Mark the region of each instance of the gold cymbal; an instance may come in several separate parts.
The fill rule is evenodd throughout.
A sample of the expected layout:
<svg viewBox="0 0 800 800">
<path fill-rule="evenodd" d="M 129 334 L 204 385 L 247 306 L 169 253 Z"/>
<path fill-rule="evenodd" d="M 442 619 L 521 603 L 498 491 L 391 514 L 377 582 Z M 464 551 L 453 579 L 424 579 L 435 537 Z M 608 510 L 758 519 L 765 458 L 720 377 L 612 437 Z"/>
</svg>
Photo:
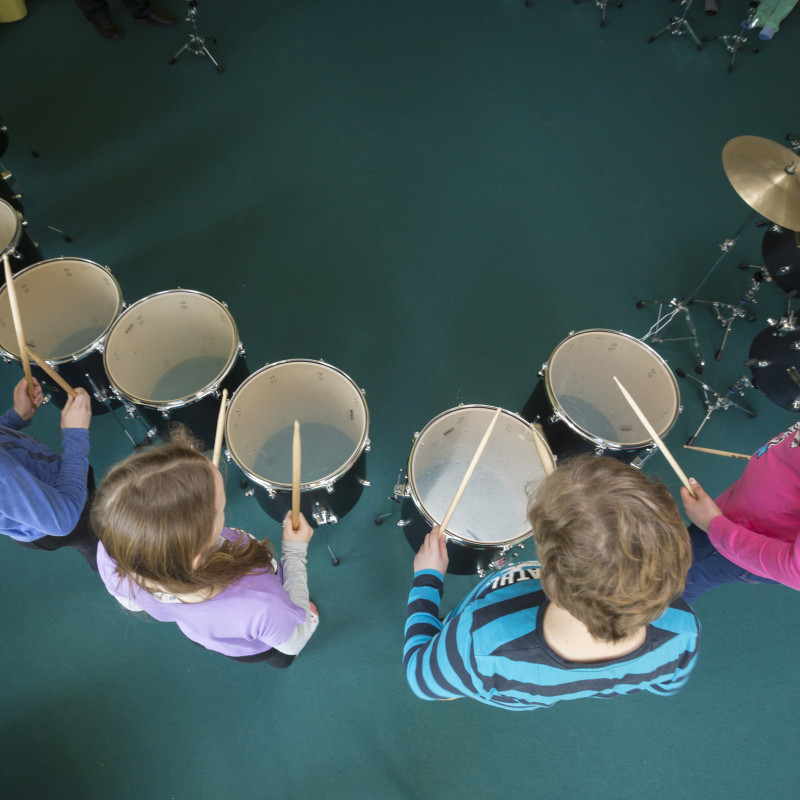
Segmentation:
<svg viewBox="0 0 800 800">
<path fill-rule="evenodd" d="M 730 140 L 725 146 L 722 154 L 723 168 L 733 188 L 748 205 L 771 222 L 794 231 L 800 230 L 800 156 L 779 144 L 764 138 L 752 136 L 741 136 Z"/>
</svg>

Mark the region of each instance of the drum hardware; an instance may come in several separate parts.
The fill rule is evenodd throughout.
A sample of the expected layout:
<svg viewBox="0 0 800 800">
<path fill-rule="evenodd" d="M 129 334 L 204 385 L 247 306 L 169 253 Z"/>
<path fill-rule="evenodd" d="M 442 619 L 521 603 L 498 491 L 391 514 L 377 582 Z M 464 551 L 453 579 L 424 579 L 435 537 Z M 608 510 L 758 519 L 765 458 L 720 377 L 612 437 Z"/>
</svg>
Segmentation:
<svg viewBox="0 0 800 800">
<path fill-rule="evenodd" d="M 30 197 L 24 194 L 10 171 L 3 170 L 0 174 L 0 196 L 16 208 L 22 215 L 24 212 L 24 204 L 27 203 L 31 207 L 38 218 L 46 227 L 62 236 L 65 242 L 71 242 L 72 238 L 62 230 L 49 224 L 44 218 L 36 205 Z M 27 225 L 27 222 L 22 223 Z"/>
<path fill-rule="evenodd" d="M 706 409 L 706 413 L 695 433 L 687 440 L 686 445 L 692 445 L 702 429 L 713 413 L 718 410 L 726 410 L 733 408 L 743 411 L 749 419 L 757 416 L 756 412 L 736 403 L 728 397 L 724 396 L 702 381 L 688 374 L 685 370 L 679 368 L 674 371 L 679 377 L 688 379 L 697 383 L 703 391 L 703 401 Z M 743 394 L 740 390 L 729 386 L 728 395 L 737 392 Z"/>
<path fill-rule="evenodd" d="M 790 311 L 786 318 L 768 320 L 771 326 L 758 333 L 751 344 L 749 357 L 743 364 L 753 372 L 752 380 L 743 376 L 735 383 L 743 388 L 755 387 L 761 391 L 771 400 L 786 410 L 800 411 L 800 329 L 795 325 L 796 319 L 794 313 Z"/>
<path fill-rule="evenodd" d="M 605 27 L 606 23 L 606 10 L 609 0 L 594 0 L 594 4 L 601 12 L 600 27 Z M 623 7 L 623 3 L 618 1 L 615 5 L 619 9 Z M 573 4 L 578 5 L 583 0 L 573 0 Z"/>
<path fill-rule="evenodd" d="M 800 137 L 790 133 L 788 133 L 785 138 L 788 143 L 790 148 L 796 153 L 800 153 Z"/>
<path fill-rule="evenodd" d="M 693 39 L 699 51 L 703 51 L 703 46 L 686 18 L 692 4 L 692 0 L 680 0 L 680 3 L 683 8 L 682 14 L 678 16 L 672 16 L 666 26 L 653 35 L 649 37 L 647 41 L 651 43 L 663 33 L 668 32 L 673 36 L 681 36 L 687 34 Z"/>
<path fill-rule="evenodd" d="M 749 322 L 754 322 L 757 317 L 743 306 L 748 302 L 754 302 L 754 295 L 755 289 L 751 288 L 739 301 L 738 306 L 717 301 L 710 301 L 696 300 L 695 303 L 703 303 L 711 305 L 716 319 L 724 329 L 721 345 L 715 354 L 715 360 L 721 361 L 728 336 L 735 320 L 744 319 Z"/>
<path fill-rule="evenodd" d="M 407 489 L 407 478 L 404 478 L 404 469 L 401 468 L 395 483 L 393 494 L 387 497 L 388 500 L 398 505 L 402 503 L 402 499 Z M 389 512 L 377 515 L 374 520 L 374 524 L 378 526 L 382 525 L 384 520 L 392 516 L 395 508 L 391 508 Z"/>
<path fill-rule="evenodd" d="M 205 38 L 199 34 L 197 23 L 197 0 L 187 0 L 186 21 L 190 23 L 192 27 L 189 35 L 189 39 L 176 53 L 168 62 L 170 65 L 174 65 L 179 57 L 185 52 L 189 52 L 199 56 L 207 56 L 219 73 L 223 73 L 223 68 L 214 58 L 208 49 L 205 44 Z M 210 42 L 216 44 L 216 38 L 209 38 Z"/>
<path fill-rule="evenodd" d="M 2 116 L 0 116 L 0 138 L 7 144 L 9 139 L 30 152 L 33 158 L 39 158 L 39 152 L 20 142 L 11 130 L 7 126 Z M 5 150 L 5 146 L 4 145 L 0 150 L 0 158 Z"/>
<path fill-rule="evenodd" d="M 89 372 L 85 372 L 84 376 L 87 383 L 92 388 L 92 395 L 95 401 L 106 406 L 110 412 L 116 407 L 113 404 L 115 400 L 120 403 L 125 409 L 127 419 L 137 418 L 147 429 L 144 438 L 138 442 L 133 438 L 122 422 L 113 412 L 110 416 L 115 420 L 131 443 L 135 450 L 152 444 L 157 433 L 156 428 L 149 428 L 145 422 L 137 412 L 134 406 L 125 400 L 112 399 L 107 391 L 99 388 L 93 379 Z"/>
<path fill-rule="evenodd" d="M 701 41 L 706 42 L 717 40 L 721 40 L 726 49 L 731 55 L 731 59 L 727 69 L 728 72 L 733 71 L 736 54 L 747 42 L 747 32 L 757 25 L 757 11 L 760 4 L 761 0 L 751 0 L 747 17 L 741 24 L 740 28 L 736 34 L 732 35 L 721 35 L 710 37 L 703 37 Z M 757 54 L 759 51 L 758 47 L 753 49 L 753 53 Z"/>
</svg>

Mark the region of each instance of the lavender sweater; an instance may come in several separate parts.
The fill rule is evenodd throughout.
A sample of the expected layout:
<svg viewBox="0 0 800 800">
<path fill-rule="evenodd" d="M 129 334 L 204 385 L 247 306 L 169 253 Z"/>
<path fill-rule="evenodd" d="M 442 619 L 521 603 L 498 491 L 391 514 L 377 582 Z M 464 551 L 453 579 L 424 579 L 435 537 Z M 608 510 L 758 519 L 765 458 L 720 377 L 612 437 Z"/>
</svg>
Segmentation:
<svg viewBox="0 0 800 800">
<path fill-rule="evenodd" d="M 121 580 L 116 573 L 116 565 L 100 542 L 98 547 L 97 560 L 100 577 L 111 594 L 132 603 L 159 621 L 174 622 L 188 638 L 206 648 L 234 657 L 258 654 L 289 641 L 298 627 L 307 624 L 307 610 L 294 603 L 284 587 L 284 574 L 279 566 L 277 574 L 257 573 L 245 575 L 211 599 L 195 603 L 183 603 L 163 594 L 159 598 L 128 580 Z M 300 545 L 299 563 L 292 563 L 288 571 L 302 571 L 302 582 L 305 587 L 305 544 L 297 542 L 284 543 L 284 571 L 287 567 L 287 545 Z M 230 528 L 223 528 L 222 535 L 233 542 L 238 534 Z M 316 625 L 309 620 L 309 637 Z M 304 599 L 307 604 L 308 591 L 306 586 Z"/>
<path fill-rule="evenodd" d="M 18 541 L 29 542 L 47 536 L 66 536 L 76 527 L 87 498 L 87 477 L 89 465 L 89 430 L 72 428 L 62 430 L 62 456 L 57 455 L 45 445 L 19 431 L 28 424 L 11 408 L 0 417 L 0 532 Z"/>
</svg>

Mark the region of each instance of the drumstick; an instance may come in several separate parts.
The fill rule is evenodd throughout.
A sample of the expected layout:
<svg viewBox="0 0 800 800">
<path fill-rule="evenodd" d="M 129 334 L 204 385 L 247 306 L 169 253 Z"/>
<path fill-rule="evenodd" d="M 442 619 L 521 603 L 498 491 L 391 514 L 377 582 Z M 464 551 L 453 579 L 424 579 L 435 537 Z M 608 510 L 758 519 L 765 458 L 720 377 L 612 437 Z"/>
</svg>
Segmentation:
<svg viewBox="0 0 800 800">
<path fill-rule="evenodd" d="M 474 454 L 460 485 L 440 525 L 440 536 L 444 535 L 448 524 L 469 482 L 501 412 L 501 408 L 498 407 Z"/>
<path fill-rule="evenodd" d="M 32 377 L 25 339 L 22 326 L 21 316 L 17 300 L 16 292 L 13 281 L 8 255 L 4 254 L 3 258 L 6 284 L 12 316 L 15 328 L 24 374 L 27 384 L 27 391 L 31 404 L 34 405 L 34 390 Z"/>
<path fill-rule="evenodd" d="M 295 531 L 299 530 L 301 466 L 301 451 L 300 424 L 298 420 L 294 420 L 294 427 L 292 453 L 292 526 Z"/>
<path fill-rule="evenodd" d="M 746 460 L 750 460 L 750 456 L 743 454 L 732 452 L 693 446 L 686 444 L 682 446 L 687 449 L 728 457 Z"/>
<path fill-rule="evenodd" d="M 612 376 L 614 380 L 623 394 L 628 403 L 663 454 L 691 496 L 696 499 L 696 496 L 685 474 L 680 467 L 657 433 L 638 406 L 632 397 L 616 377 Z"/>
<path fill-rule="evenodd" d="M 224 428 L 225 415 L 228 392 L 226 388 L 223 388 L 222 393 L 217 425 L 215 435 L 215 439 L 212 458 L 212 463 L 218 468 L 221 455 L 222 443 Z"/>
<path fill-rule="evenodd" d="M 26 344 L 26 351 L 28 356 L 53 380 L 70 396 L 74 398 L 76 394 L 73 388 L 45 361 L 34 352 Z"/>
<path fill-rule="evenodd" d="M 532 432 L 539 459 L 542 465 L 546 477 L 554 471 L 554 466 L 551 454 L 549 448 L 546 444 L 546 440 L 543 432 L 538 424 L 532 423 L 530 425 Z"/>
</svg>

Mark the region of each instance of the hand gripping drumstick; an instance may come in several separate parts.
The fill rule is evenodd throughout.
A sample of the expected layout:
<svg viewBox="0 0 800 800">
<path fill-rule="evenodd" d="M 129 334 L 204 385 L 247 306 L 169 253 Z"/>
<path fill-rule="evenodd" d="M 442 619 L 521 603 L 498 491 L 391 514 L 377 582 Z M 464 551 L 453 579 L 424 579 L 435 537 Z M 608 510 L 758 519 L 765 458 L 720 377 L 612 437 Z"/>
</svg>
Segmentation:
<svg viewBox="0 0 800 800">
<path fill-rule="evenodd" d="M 215 439 L 212 458 L 212 463 L 218 468 L 221 455 L 222 443 L 224 428 L 225 415 L 228 392 L 224 387 L 222 393 L 217 425 L 215 435 Z"/>
<path fill-rule="evenodd" d="M 71 397 L 76 397 L 75 391 L 50 365 L 35 353 L 26 344 L 26 351 L 28 356 L 53 380 Z"/>
<path fill-rule="evenodd" d="M 294 427 L 292 453 L 292 525 L 294 532 L 299 529 L 301 467 L 301 450 L 300 427 L 299 421 L 295 420 Z"/>
<path fill-rule="evenodd" d="M 680 467 L 657 433 L 633 399 L 632 397 L 620 382 L 615 375 L 612 379 L 615 381 L 628 403 L 665 457 L 691 496 L 696 499 L 696 496 L 685 474 Z"/>
<path fill-rule="evenodd" d="M 34 391 L 32 377 L 22 325 L 21 317 L 11 270 L 7 254 L 3 256 L 4 264 L 5 278 L 11 311 L 14 325 L 24 373 L 27 384 L 27 391 L 31 404 L 34 405 Z"/>
<path fill-rule="evenodd" d="M 485 433 L 476 450 L 458 489 L 440 525 L 440 536 L 444 536 L 446 531 L 447 526 L 471 478 L 501 412 L 501 408 L 498 407 Z"/>
<path fill-rule="evenodd" d="M 750 456 L 743 454 L 732 452 L 687 445 L 685 443 L 684 448 L 701 452 L 745 460 L 749 460 Z"/>
</svg>

